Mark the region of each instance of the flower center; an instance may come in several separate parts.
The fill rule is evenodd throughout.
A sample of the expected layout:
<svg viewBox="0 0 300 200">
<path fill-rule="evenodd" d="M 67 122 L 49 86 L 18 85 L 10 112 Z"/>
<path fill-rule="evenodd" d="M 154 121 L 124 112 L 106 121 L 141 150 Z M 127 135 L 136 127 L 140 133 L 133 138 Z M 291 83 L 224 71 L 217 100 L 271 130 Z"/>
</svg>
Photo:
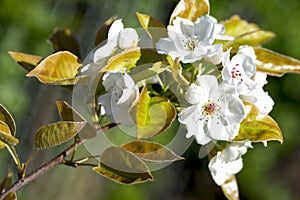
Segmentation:
<svg viewBox="0 0 300 200">
<path fill-rule="evenodd" d="M 194 49 L 198 46 L 198 40 L 195 38 L 189 38 L 186 42 L 184 46 L 186 50 L 187 51 L 191 52 L 195 50 Z"/>
<path fill-rule="evenodd" d="M 215 103 L 209 101 L 209 102 L 203 105 L 203 114 L 207 116 L 208 115 L 212 116 L 213 115 L 215 111 L 217 106 L 216 105 Z"/>
<path fill-rule="evenodd" d="M 236 68 L 237 67 L 240 65 L 238 64 L 234 65 L 237 66 L 232 68 L 231 73 L 231 78 L 234 78 L 240 80 L 242 83 L 243 79 L 242 76 L 242 72 Z"/>
</svg>

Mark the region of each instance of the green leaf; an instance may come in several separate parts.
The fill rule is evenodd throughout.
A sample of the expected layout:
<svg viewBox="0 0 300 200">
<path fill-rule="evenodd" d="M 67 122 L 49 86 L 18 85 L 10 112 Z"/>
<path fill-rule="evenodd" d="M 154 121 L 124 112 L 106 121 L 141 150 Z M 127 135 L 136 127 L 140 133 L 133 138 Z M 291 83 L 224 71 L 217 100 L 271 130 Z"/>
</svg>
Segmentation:
<svg viewBox="0 0 300 200">
<path fill-rule="evenodd" d="M 19 140 L 13 136 L 12 136 L 9 128 L 7 124 L 2 121 L 0 121 L 0 149 L 4 147 L 5 145 L 6 144 L 10 146 L 14 146 L 18 144 L 19 142 Z"/>
<path fill-rule="evenodd" d="M 250 140 L 251 142 L 255 142 L 270 141 L 274 140 L 278 141 L 282 143 L 283 142 L 283 138 L 282 133 L 277 123 L 268 115 L 260 113 L 260 112 L 254 105 L 246 103 L 245 106 L 245 111 L 249 111 L 245 119 L 241 122 L 238 136 L 235 137 L 233 141 L 241 141 Z"/>
<path fill-rule="evenodd" d="M 3 191 L 9 188 L 13 182 L 13 178 L 14 174 L 13 169 L 12 171 L 11 167 L 9 167 L 5 178 L 4 179 L 0 184 L 0 191 Z"/>
<path fill-rule="evenodd" d="M 170 18 L 170 24 L 172 24 L 173 20 L 177 17 L 185 18 L 191 20 L 191 21 L 195 21 L 198 18 L 206 14 L 209 14 L 210 7 L 209 2 L 208 0 L 180 0 L 180 1 L 175 8 Z"/>
<path fill-rule="evenodd" d="M 275 52 L 268 49 L 263 48 L 259 47 L 255 47 L 257 48 L 254 48 L 255 52 L 257 59 L 256 57 L 257 70 L 260 71 L 264 72 L 270 75 L 278 76 L 282 76 L 286 73 L 300 73 L 300 60 L 284 55 Z"/>
<path fill-rule="evenodd" d="M 73 108 L 67 102 L 63 101 L 56 101 L 57 108 L 60 116 L 61 120 L 66 121 L 85 121 L 85 119 Z"/>
<path fill-rule="evenodd" d="M 4 198 L 3 200 L 17 200 L 17 196 L 15 192 L 9 192 Z"/>
<path fill-rule="evenodd" d="M 151 180 L 152 182 L 153 178 L 147 166 L 137 157 L 133 154 L 119 147 L 110 147 L 104 151 L 101 156 L 99 166 L 92 169 L 101 175 L 114 181 L 119 183 L 126 184 L 133 184 L 140 183 Z"/>
<path fill-rule="evenodd" d="M 38 64 L 43 58 L 39 56 L 17 52 L 9 51 L 8 53 L 12 58 L 15 61 L 22 67 L 26 70 L 29 71 L 30 71 L 35 68 Z"/>
<path fill-rule="evenodd" d="M 177 57 L 174 61 L 169 55 L 167 58 L 167 59 L 170 65 L 170 67 L 172 70 L 172 75 L 175 81 L 180 84 L 185 85 L 189 85 L 189 83 L 187 79 L 183 76 L 182 71 L 182 67 L 178 58 Z"/>
<path fill-rule="evenodd" d="M 147 91 L 146 87 L 144 87 L 140 95 L 140 99 L 137 108 L 136 118 L 138 129 L 138 138 L 148 138 L 153 137 L 169 128 L 173 121 L 176 117 L 176 110 L 174 106 L 170 103 L 168 99 L 161 97 L 150 97 Z"/>
<path fill-rule="evenodd" d="M 108 39 L 107 38 L 108 32 L 112 24 L 117 18 L 118 17 L 114 16 L 106 20 L 104 24 L 98 29 L 95 39 L 95 46 L 96 46 L 100 44 L 104 41 Z"/>
<path fill-rule="evenodd" d="M 36 133 L 35 138 L 35 145 L 37 149 L 44 149 L 56 146 L 67 141 L 72 138 L 76 136 L 84 126 L 85 126 L 86 122 L 78 122 L 62 121 L 64 122 L 60 122 L 49 124 L 40 128 Z"/>
<path fill-rule="evenodd" d="M 221 187 L 224 194 L 228 200 L 239 200 L 239 193 L 237 181 L 235 177 L 236 176 L 233 176 L 225 182 Z"/>
<path fill-rule="evenodd" d="M 101 72 L 106 72 L 112 70 L 116 70 L 122 72 L 127 69 L 131 70 L 130 69 L 136 66 L 136 63 L 139 59 L 141 55 L 140 50 L 140 48 L 136 47 L 131 47 L 133 48 L 129 48 L 122 52 L 112 57 L 108 60 L 108 64 L 103 68 L 102 67 Z"/>
<path fill-rule="evenodd" d="M 60 51 L 68 51 L 74 54 L 78 57 L 80 58 L 81 56 L 80 47 L 76 38 L 69 29 L 55 29 L 51 35 L 49 36 L 48 41 L 52 46 L 55 52 Z"/>
<path fill-rule="evenodd" d="M 137 17 L 141 25 L 146 32 L 150 38 L 155 43 L 160 39 L 166 37 L 168 37 L 166 26 L 161 23 L 155 19 L 148 15 L 137 12 L 136 13 Z"/>
<path fill-rule="evenodd" d="M 0 104 L 0 122 L 3 122 L 9 127 L 10 133 L 13 137 L 14 136 L 16 135 L 16 125 L 14 120 L 12 116 L 9 112 L 4 106 Z"/>
<path fill-rule="evenodd" d="M 122 145 L 122 148 L 127 150 L 128 151 L 133 153 L 140 158 L 147 161 L 154 162 L 170 162 L 184 159 L 184 158 L 177 155 L 172 151 L 166 147 L 160 144 L 153 142 L 144 141 L 138 140 L 140 141 L 133 141 Z"/>
<path fill-rule="evenodd" d="M 233 51 L 237 51 L 239 47 L 239 46 L 243 45 L 256 46 L 260 45 L 272 39 L 276 36 L 275 33 L 269 31 L 265 31 L 260 28 L 260 27 L 253 23 L 248 23 L 247 21 L 240 19 L 240 17 L 236 15 L 234 15 L 228 20 L 224 22 L 223 22 L 225 29 L 225 34 L 228 35 L 236 37 L 233 41 L 229 41 L 224 45 L 224 49 L 228 49 L 228 48 L 232 47 Z"/>
<path fill-rule="evenodd" d="M 46 58 L 38 65 L 31 71 L 25 76 L 31 77 L 33 76 L 38 78 L 39 81 L 43 83 L 58 85 L 72 85 L 76 83 L 79 79 L 79 77 L 75 77 L 81 65 L 78 60 L 77 56 L 67 51 L 61 51 L 51 55 Z"/>
</svg>

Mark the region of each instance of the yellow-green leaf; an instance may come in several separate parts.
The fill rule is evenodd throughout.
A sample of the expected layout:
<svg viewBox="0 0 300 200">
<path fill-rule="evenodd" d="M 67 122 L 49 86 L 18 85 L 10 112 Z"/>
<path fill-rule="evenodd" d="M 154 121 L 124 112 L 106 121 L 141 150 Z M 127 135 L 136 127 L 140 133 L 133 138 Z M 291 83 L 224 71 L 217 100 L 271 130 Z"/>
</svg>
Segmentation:
<svg viewBox="0 0 300 200">
<path fill-rule="evenodd" d="M 174 106 L 170 103 L 168 99 L 161 97 L 150 97 L 147 91 L 146 87 L 144 87 L 140 95 L 139 103 L 137 107 L 136 120 L 138 128 L 138 138 L 149 138 L 154 136 L 164 131 L 169 128 L 173 121 L 176 117 L 176 110 Z"/>
<path fill-rule="evenodd" d="M 167 37 L 167 31 L 166 26 L 161 23 L 155 19 L 148 15 L 137 12 L 136 13 L 137 17 L 141 25 L 144 29 L 148 35 L 152 40 L 155 43 L 161 38 Z"/>
<path fill-rule="evenodd" d="M 4 106 L 0 104 L 0 122 L 3 122 L 9 127 L 10 133 L 12 136 L 15 136 L 16 132 L 16 125 L 14 120 L 12 116 L 9 112 Z"/>
<path fill-rule="evenodd" d="M 114 16 L 106 20 L 102 26 L 98 29 L 95 39 L 95 46 L 99 45 L 101 43 L 107 39 L 108 32 L 112 24 L 117 18 L 118 17 Z"/>
<path fill-rule="evenodd" d="M 132 184 L 141 183 L 146 181 L 153 180 L 153 178 L 147 166 L 137 157 L 133 154 L 119 147 L 110 147 L 104 151 L 101 156 L 99 166 L 92 169 L 101 175 L 114 181 L 119 183 L 126 184 Z"/>
<path fill-rule="evenodd" d="M 86 122 L 80 122 L 62 121 L 64 122 L 60 122 L 49 124 L 40 128 L 36 133 L 35 138 L 35 145 L 37 149 L 43 149 L 56 146 L 67 141 L 72 138 L 76 136 L 84 126 L 85 126 Z"/>
<path fill-rule="evenodd" d="M 170 24 L 172 24 L 173 20 L 177 17 L 185 18 L 191 20 L 191 21 L 195 21 L 198 18 L 206 14 L 209 14 L 210 7 L 209 2 L 208 0 L 180 0 L 180 1 L 175 8 L 170 18 Z"/>
<path fill-rule="evenodd" d="M 103 68 L 102 67 L 101 72 L 104 72 L 112 70 L 117 70 L 121 72 L 122 72 L 127 69 L 131 70 L 130 69 L 136 66 L 136 63 L 139 59 L 141 55 L 139 47 L 135 47 L 127 49 L 126 50 L 112 57 L 108 60 L 108 64 Z"/>
<path fill-rule="evenodd" d="M 185 85 L 189 85 L 189 83 L 185 77 L 183 76 L 182 71 L 182 67 L 178 58 L 177 58 L 174 60 L 169 56 L 168 55 L 167 59 L 170 65 L 170 67 L 172 70 L 172 75 L 175 81 L 180 84 Z"/>
<path fill-rule="evenodd" d="M 11 134 L 10 130 L 8 126 L 5 122 L 1 121 L 0 122 L 0 149 L 4 147 L 5 145 L 6 144 L 10 146 L 14 146 L 18 144 L 19 142 L 19 140 L 13 136 Z"/>
<path fill-rule="evenodd" d="M 61 119 L 64 121 L 85 121 L 85 119 L 73 108 L 67 102 L 63 101 L 56 101 L 57 108 Z"/>
<path fill-rule="evenodd" d="M 282 143 L 283 142 L 283 138 L 282 133 L 277 123 L 268 115 L 260 113 L 260 112 L 254 105 L 246 103 L 245 106 L 245 110 L 249 112 L 248 113 L 245 119 L 241 122 L 238 137 L 237 135 L 235 139 L 234 137 L 234 141 L 241 141 L 250 140 L 251 142 L 255 142 L 270 141 L 274 140 L 278 141 Z"/>
<path fill-rule="evenodd" d="M 184 159 L 184 158 L 177 155 L 172 151 L 166 147 L 160 144 L 153 142 L 138 140 L 139 141 L 134 141 L 126 143 L 127 144 L 122 145 L 122 148 L 127 150 L 128 151 L 133 153 L 140 158 L 147 161 L 154 162 L 170 162 Z"/>
<path fill-rule="evenodd" d="M 247 21 L 240 19 L 240 17 L 236 15 L 235 15 L 228 20 L 224 22 L 223 22 L 225 29 L 225 34 L 228 35 L 235 37 L 235 39 L 231 41 L 229 41 L 224 45 L 224 49 L 228 49 L 228 48 L 232 47 L 233 51 L 237 51 L 238 47 L 242 45 L 257 46 L 269 41 L 276 36 L 274 32 L 266 31 L 262 30 L 259 26 L 253 23 L 248 23 Z"/>
<path fill-rule="evenodd" d="M 264 72 L 270 75 L 278 76 L 282 76 L 286 73 L 300 73 L 300 60 L 284 55 L 275 52 L 268 49 L 263 48 L 259 47 L 255 47 L 257 48 L 254 48 L 257 59 L 256 63 L 257 65 L 257 70 L 260 71 Z"/>
<path fill-rule="evenodd" d="M 236 176 L 233 176 L 225 182 L 221 187 L 224 194 L 227 198 L 229 200 L 239 200 L 239 193 L 237 181 L 235 177 Z"/>
<path fill-rule="evenodd" d="M 1 121 L 0 122 L 0 133 L 11 135 L 10 130 L 7 124 Z M 0 140 L 0 149 L 3 149 L 5 147 L 5 143 Z"/>
<path fill-rule="evenodd" d="M 15 192 L 9 192 L 4 198 L 3 200 L 17 200 L 17 196 Z"/>
<path fill-rule="evenodd" d="M 69 29 L 54 29 L 53 33 L 49 36 L 48 41 L 52 46 L 55 52 L 60 51 L 67 51 L 71 52 L 80 58 L 81 54 L 80 49 L 80 47 L 76 38 Z"/>
<path fill-rule="evenodd" d="M 57 83 L 65 85 L 70 85 L 74 84 L 74 78 L 77 82 L 78 77 L 75 77 L 81 65 L 77 57 L 73 54 L 67 51 L 61 51 L 51 55 L 46 58 L 40 63 L 31 71 L 25 76 L 31 77 L 33 76 L 39 78 L 37 79 L 43 83 L 53 84 Z M 63 82 L 66 81 L 66 83 Z"/>
<path fill-rule="evenodd" d="M 39 56 L 18 52 L 8 51 L 9 55 L 22 67 L 26 70 L 29 71 L 30 71 L 35 68 L 38 64 L 43 58 Z"/>
</svg>

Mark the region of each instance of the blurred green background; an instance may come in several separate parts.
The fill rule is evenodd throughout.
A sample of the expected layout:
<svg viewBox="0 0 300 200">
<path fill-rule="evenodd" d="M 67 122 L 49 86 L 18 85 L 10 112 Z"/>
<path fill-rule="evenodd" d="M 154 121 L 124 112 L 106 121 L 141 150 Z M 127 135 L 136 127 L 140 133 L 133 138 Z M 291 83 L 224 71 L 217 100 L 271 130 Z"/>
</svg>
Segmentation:
<svg viewBox="0 0 300 200">
<path fill-rule="evenodd" d="M 21 159 L 25 160 L 31 150 L 34 131 L 42 125 L 58 120 L 58 116 L 55 107 L 55 100 L 66 100 L 70 102 L 71 98 L 65 90 L 40 84 L 33 78 L 24 79 L 25 71 L 14 62 L 6 52 L 10 50 L 46 56 L 52 53 L 51 46 L 45 42 L 55 27 L 69 28 L 75 33 L 83 49 L 82 55 L 86 55 L 93 45 L 94 37 L 98 27 L 108 18 L 114 15 L 124 18 L 125 26 L 139 27 L 135 15 L 136 11 L 148 14 L 166 24 L 170 14 L 177 4 L 176 0 L 83 0 L 0 0 L 0 103 L 7 107 L 15 118 L 18 126 L 17 133 L 22 142 L 17 146 L 17 150 L 22 153 Z M 171 199 L 181 200 L 206 199 L 225 199 L 221 191 L 213 182 L 208 171 L 206 158 L 199 160 L 197 156 L 200 146 L 193 144 L 185 154 L 186 160 L 178 162 L 153 173 L 155 178 L 154 182 L 131 186 L 118 185 L 102 177 L 97 175 L 88 168 L 75 169 L 64 166 L 59 166 L 18 191 L 18 199 L 41 199 L 45 200 L 80 199 Z M 241 199 L 298 199 L 300 195 L 300 151 L 298 147 L 300 143 L 299 131 L 300 113 L 300 75 L 286 75 L 281 78 L 269 77 L 269 83 L 265 88 L 273 98 L 276 103 L 271 114 L 278 122 L 284 134 L 284 142 L 282 146 L 277 142 L 269 142 L 266 149 L 262 144 L 258 144 L 244 156 L 244 169 L 238 175 Z M 264 29 L 275 32 L 278 37 L 264 46 L 274 50 L 300 59 L 300 0 L 294 0 L 285 1 L 279 0 L 263 1 L 259 0 L 211 0 L 211 14 L 219 20 L 224 20 L 236 13 L 243 18 L 256 23 Z M 56 149 L 39 153 L 28 170 L 35 169 L 65 147 L 61 146 Z M 0 150 L 0 179 L 3 179 L 8 167 L 12 163 L 5 150 Z"/>
</svg>

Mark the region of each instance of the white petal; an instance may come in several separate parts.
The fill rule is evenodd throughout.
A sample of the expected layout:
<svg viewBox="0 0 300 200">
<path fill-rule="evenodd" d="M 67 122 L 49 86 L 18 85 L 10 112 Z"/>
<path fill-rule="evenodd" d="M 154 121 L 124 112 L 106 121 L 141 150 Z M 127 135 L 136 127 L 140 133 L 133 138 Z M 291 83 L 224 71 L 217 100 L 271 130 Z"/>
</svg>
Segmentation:
<svg viewBox="0 0 300 200">
<path fill-rule="evenodd" d="M 108 94 L 101 95 L 98 99 L 98 103 L 102 105 L 104 110 L 105 115 L 112 115 L 111 104 L 112 104 L 111 99 L 111 93 L 106 93 Z"/>
<path fill-rule="evenodd" d="M 185 99 L 191 104 L 200 104 L 198 103 L 203 102 L 207 101 L 209 95 L 208 91 L 204 89 L 204 88 L 193 83 L 192 83 L 187 90 L 186 94 L 185 95 Z"/>
<path fill-rule="evenodd" d="M 117 42 L 118 38 L 116 37 L 114 38 L 113 38 L 109 40 L 107 40 L 107 43 L 97 49 L 96 50 L 94 54 L 93 60 L 95 64 L 96 63 L 102 59 L 104 58 L 108 58 L 112 53 L 117 46 Z"/>
<path fill-rule="evenodd" d="M 209 92 L 210 92 L 215 89 L 217 89 L 218 85 L 218 83 L 216 77 L 213 75 L 203 75 L 201 76 L 197 76 L 197 78 L 196 83 L 201 86 Z"/>
<path fill-rule="evenodd" d="M 119 20 L 115 20 L 110 27 L 109 31 L 108 32 L 108 39 L 114 38 L 118 38 L 119 32 L 124 29 L 124 24 L 122 23 L 122 19 L 117 19 Z"/>
<path fill-rule="evenodd" d="M 103 77 L 103 81 L 102 83 L 106 91 L 111 92 L 115 87 L 117 82 L 122 78 L 122 74 L 120 72 L 114 71 L 108 71 Z"/>
<path fill-rule="evenodd" d="M 121 49 L 137 46 L 138 40 L 139 40 L 137 32 L 132 28 L 127 28 L 123 30 L 120 33 L 119 40 L 119 44 L 120 48 L 123 48 Z"/>
</svg>

